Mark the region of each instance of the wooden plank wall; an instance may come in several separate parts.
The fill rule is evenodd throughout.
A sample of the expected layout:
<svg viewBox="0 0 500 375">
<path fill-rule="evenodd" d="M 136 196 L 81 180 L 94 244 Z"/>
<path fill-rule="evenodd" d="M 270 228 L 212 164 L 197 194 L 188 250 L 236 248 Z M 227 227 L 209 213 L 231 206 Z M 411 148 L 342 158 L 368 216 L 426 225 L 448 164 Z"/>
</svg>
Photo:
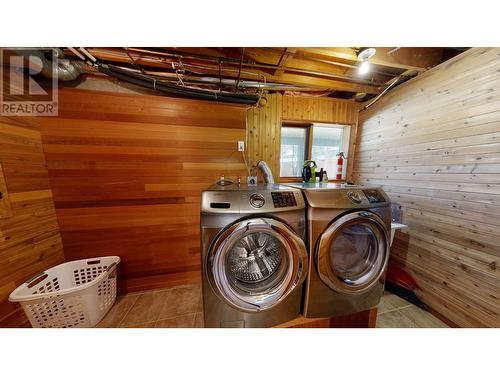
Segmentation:
<svg viewBox="0 0 500 375">
<path fill-rule="evenodd" d="M 282 119 L 295 121 L 300 120 L 314 122 L 320 122 L 341 124 L 345 124 L 349 125 L 356 124 L 358 115 L 358 104 L 352 101 L 321 97 L 315 98 L 307 97 L 285 96 L 283 98 L 283 106 Z"/>
<path fill-rule="evenodd" d="M 261 159 L 267 162 L 276 180 L 278 181 L 280 164 L 281 121 L 282 105 L 282 98 L 281 94 L 269 94 L 263 96 L 260 102 L 265 105 L 252 107 L 247 110 L 247 160 L 250 166 L 255 166 Z"/>
<path fill-rule="evenodd" d="M 393 201 L 401 203 L 404 211 L 404 221 L 410 227 L 397 235 L 392 248 L 391 260 L 409 269 L 422 289 L 416 293 L 433 309 L 460 327 L 500 327 L 500 52 L 500 48 L 473 48 L 393 90 L 378 102 L 360 114 L 359 143 L 355 161 L 355 179 L 361 183 L 382 185 Z"/>
<path fill-rule="evenodd" d="M 30 325 L 20 307 L 7 301 L 9 294 L 19 285 L 40 272 L 64 261 L 63 249 L 53 202 L 47 169 L 45 163 L 40 133 L 36 126 L 30 125 L 29 119 L 0 117 L 0 170 L 3 170 L 8 196 L 10 208 L 10 215 L 1 216 L 0 221 L 0 327 L 17 327 Z"/>
<path fill-rule="evenodd" d="M 268 100 L 266 105 L 249 109 L 247 113 L 247 135 L 248 139 L 247 156 L 250 165 L 254 165 L 260 160 L 267 161 L 274 175 L 276 181 L 279 181 L 280 167 L 280 157 L 281 125 L 283 121 L 323 122 L 326 123 L 351 125 L 351 139 L 348 158 L 352 159 L 354 155 L 358 114 L 358 104 L 352 101 L 328 98 L 315 98 L 299 97 L 276 94 L 269 94 L 264 97 Z M 352 163 L 348 163 L 347 176 L 351 178 Z M 331 171 L 330 176 L 334 175 L 335 171 Z"/>
<path fill-rule="evenodd" d="M 36 118 L 42 132 L 43 143 L 67 260 L 114 254 L 122 257 L 119 276 L 121 290 L 134 291 L 200 281 L 199 225 L 201 191 L 213 183 L 223 174 L 228 178 L 246 177 L 242 156 L 237 150 L 237 140 L 245 140 L 245 107 L 176 98 L 73 89 L 61 89 L 59 95 L 59 118 Z"/>
</svg>

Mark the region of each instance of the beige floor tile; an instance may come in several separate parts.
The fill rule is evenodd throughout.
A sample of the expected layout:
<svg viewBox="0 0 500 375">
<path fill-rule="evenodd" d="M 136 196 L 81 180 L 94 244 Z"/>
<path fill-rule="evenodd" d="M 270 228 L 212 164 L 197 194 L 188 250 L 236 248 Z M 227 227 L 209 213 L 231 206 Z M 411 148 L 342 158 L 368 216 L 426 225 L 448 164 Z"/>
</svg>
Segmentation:
<svg viewBox="0 0 500 375">
<path fill-rule="evenodd" d="M 422 309 L 413 305 L 399 310 L 403 315 L 415 323 L 418 327 L 425 328 L 446 328 L 449 326 L 443 322 L 429 312 Z"/>
<path fill-rule="evenodd" d="M 159 319 L 159 315 L 171 292 L 167 290 L 162 291 L 156 291 L 140 294 L 137 300 L 120 324 L 120 326 L 127 326 L 145 323 L 154 322 Z"/>
<path fill-rule="evenodd" d="M 195 317 L 194 326 L 196 328 L 204 328 L 204 317 L 203 313 L 197 313 Z"/>
<path fill-rule="evenodd" d="M 379 328 L 414 328 L 419 327 L 415 323 L 403 314 L 402 315 L 401 310 L 397 310 L 384 313 L 377 316 L 377 320 L 376 327 Z"/>
<path fill-rule="evenodd" d="M 195 321 L 195 314 L 189 314 L 171 318 L 162 320 L 158 320 L 155 324 L 155 328 L 193 328 Z"/>
<path fill-rule="evenodd" d="M 168 297 L 164 304 L 159 316 L 157 320 L 161 320 L 183 315 L 196 313 L 198 309 L 200 294 L 201 296 L 201 287 L 198 285 L 194 285 L 170 290 Z"/>
<path fill-rule="evenodd" d="M 126 294 L 118 296 L 114 305 L 106 315 L 97 326 L 99 328 L 113 328 L 117 327 L 127 313 L 132 307 L 139 297 L 139 294 Z"/>
<path fill-rule="evenodd" d="M 378 313 L 384 313 L 390 311 L 396 310 L 405 307 L 409 306 L 412 304 L 407 301 L 403 299 L 396 295 L 389 293 L 386 294 L 384 293 L 378 306 Z"/>
</svg>

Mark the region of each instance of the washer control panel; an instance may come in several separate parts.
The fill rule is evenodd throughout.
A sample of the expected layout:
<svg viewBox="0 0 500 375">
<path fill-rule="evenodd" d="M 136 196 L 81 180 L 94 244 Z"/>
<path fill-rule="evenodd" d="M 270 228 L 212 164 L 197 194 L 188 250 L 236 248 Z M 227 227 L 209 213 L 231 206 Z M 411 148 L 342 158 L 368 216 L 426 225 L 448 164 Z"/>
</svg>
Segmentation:
<svg viewBox="0 0 500 375">
<path fill-rule="evenodd" d="M 291 191 L 286 191 L 284 192 L 271 192 L 271 194 L 273 202 L 275 208 L 288 207 L 293 207 L 297 206 L 297 204 L 294 193 Z"/>
</svg>

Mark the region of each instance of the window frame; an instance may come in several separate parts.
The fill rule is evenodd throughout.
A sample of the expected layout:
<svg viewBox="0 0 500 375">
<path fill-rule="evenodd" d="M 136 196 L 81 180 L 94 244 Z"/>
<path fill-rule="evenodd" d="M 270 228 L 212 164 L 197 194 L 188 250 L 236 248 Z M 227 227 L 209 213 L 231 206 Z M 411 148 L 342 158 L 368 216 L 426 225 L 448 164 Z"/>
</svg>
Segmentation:
<svg viewBox="0 0 500 375">
<path fill-rule="evenodd" d="M 281 126 L 282 127 L 289 127 L 302 128 L 306 129 L 306 133 L 304 154 L 305 160 L 311 160 L 312 152 L 314 129 L 315 126 L 322 127 L 335 127 L 344 129 L 342 140 L 341 149 L 345 150 L 344 153 L 347 158 L 349 152 L 350 140 L 352 126 L 351 124 L 331 123 L 314 122 L 294 121 L 289 121 L 283 120 Z M 302 177 L 292 176 L 281 176 L 281 168 L 280 170 L 280 182 L 293 182 L 302 181 Z M 281 164 L 281 135 L 280 137 L 280 166 Z M 336 171 L 332 171 L 328 174 L 332 176 L 336 175 Z M 328 181 L 340 181 L 330 177 Z M 347 169 L 347 164 L 345 160 L 346 167 Z"/>
<path fill-rule="evenodd" d="M 305 160 L 309 160 L 311 155 L 312 149 L 312 129 L 313 123 L 305 122 L 282 122 L 281 127 L 296 128 L 306 129 L 305 130 L 304 153 Z M 281 141 L 282 139 L 280 134 L 280 179 L 284 178 L 285 179 L 301 179 L 301 177 L 293 176 L 286 176 L 288 177 L 281 176 Z"/>
</svg>

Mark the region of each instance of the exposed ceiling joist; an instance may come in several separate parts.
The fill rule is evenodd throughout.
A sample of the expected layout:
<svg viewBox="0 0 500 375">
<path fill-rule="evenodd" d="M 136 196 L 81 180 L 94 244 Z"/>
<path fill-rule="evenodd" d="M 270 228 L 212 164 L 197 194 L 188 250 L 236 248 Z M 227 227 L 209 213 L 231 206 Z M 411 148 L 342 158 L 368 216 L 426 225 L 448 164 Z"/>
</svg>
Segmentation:
<svg viewBox="0 0 500 375">
<path fill-rule="evenodd" d="M 369 60 L 372 64 L 405 70 L 424 71 L 440 62 L 442 57 L 442 48 L 424 47 L 412 47 L 395 49 L 386 47 L 377 47 L 377 53 Z M 301 48 L 300 51 L 309 54 L 317 56 L 325 56 L 336 59 L 340 59 L 353 62 L 357 62 L 357 55 L 354 48 Z"/>
<path fill-rule="evenodd" d="M 278 76 L 270 76 L 266 78 L 270 82 L 280 82 L 290 84 L 301 85 L 324 90 L 338 91 L 363 92 L 373 94 L 377 94 L 382 91 L 380 87 L 354 83 L 322 78 L 315 78 L 302 75 L 286 73 L 286 72 Z"/>
<path fill-rule="evenodd" d="M 319 89 L 324 90 L 347 91 L 358 92 L 360 91 L 373 94 L 378 94 L 381 90 L 379 86 L 357 79 L 361 82 L 352 82 L 346 81 L 346 77 L 327 72 L 317 71 L 309 71 L 305 69 L 283 67 L 284 73 L 277 76 L 270 72 L 268 68 L 274 68 L 273 66 L 254 64 L 244 64 L 241 75 L 242 78 L 260 79 L 264 78 L 269 82 L 290 84 Z M 94 56 L 104 61 L 118 62 L 123 63 L 131 63 L 130 56 L 132 56 L 136 64 L 148 67 L 163 68 L 171 71 L 172 66 L 168 59 L 160 56 L 147 56 L 143 53 L 139 54 L 132 48 L 127 49 L 128 55 L 125 51 L 115 50 L 111 51 L 107 49 L 99 48 L 89 48 L 89 52 Z M 238 71 L 239 61 L 233 61 L 233 69 L 228 69 L 229 61 L 222 69 L 222 75 L 225 77 L 237 77 Z M 219 68 L 219 64 L 215 61 L 211 62 L 205 62 L 206 67 L 198 70 L 209 74 L 215 74 Z M 188 66 L 187 59 L 183 62 Z"/>
<path fill-rule="evenodd" d="M 328 95 L 341 98 L 358 100 L 371 98 L 390 86 L 392 87 L 458 54 L 460 51 L 450 51 L 446 48 L 394 47 L 378 47 L 375 55 L 370 58 L 370 69 L 364 72 L 360 68 L 360 63 L 357 58 L 358 47 L 339 48 L 287 47 L 155 47 L 105 48 L 101 47 L 87 49 L 102 62 L 119 66 L 157 76 L 169 81 L 190 82 L 191 86 L 220 90 L 255 92 L 257 90 L 291 90 L 287 92 Z M 72 51 L 67 51 L 70 56 Z"/>
<path fill-rule="evenodd" d="M 284 71 L 284 67 L 289 59 L 290 59 L 292 55 L 296 50 L 295 48 L 285 48 L 283 53 L 280 58 L 278 62 L 278 68 L 274 71 L 274 75 L 281 75 Z"/>
</svg>

